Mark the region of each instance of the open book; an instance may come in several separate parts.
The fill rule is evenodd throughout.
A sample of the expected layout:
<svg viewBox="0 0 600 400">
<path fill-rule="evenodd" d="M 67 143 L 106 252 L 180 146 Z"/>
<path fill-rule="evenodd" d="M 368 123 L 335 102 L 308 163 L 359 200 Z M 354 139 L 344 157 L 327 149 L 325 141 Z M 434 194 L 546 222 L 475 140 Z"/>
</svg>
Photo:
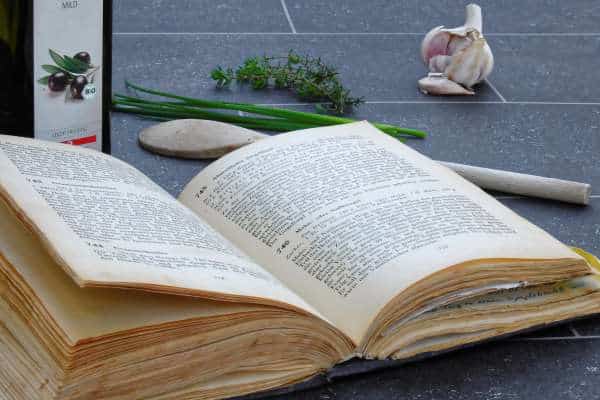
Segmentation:
<svg viewBox="0 0 600 400">
<path fill-rule="evenodd" d="M 11 399 L 193 399 L 220 398 L 269 389 L 305 380 L 353 357 L 407 359 L 554 322 L 600 312 L 600 283 L 595 277 L 596 258 L 566 246 L 457 175 L 364 122 L 283 134 L 242 148 L 211 164 L 190 182 L 177 201 L 133 167 L 113 158 L 87 149 L 0 135 L 0 389 Z"/>
</svg>

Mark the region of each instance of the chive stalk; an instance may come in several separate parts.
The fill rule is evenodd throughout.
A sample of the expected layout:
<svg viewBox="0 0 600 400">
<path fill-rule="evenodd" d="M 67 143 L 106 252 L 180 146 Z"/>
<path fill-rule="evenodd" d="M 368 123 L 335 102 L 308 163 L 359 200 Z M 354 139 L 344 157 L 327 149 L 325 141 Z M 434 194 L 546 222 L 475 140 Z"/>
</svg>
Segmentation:
<svg viewBox="0 0 600 400">
<path fill-rule="evenodd" d="M 126 87 L 139 92 L 177 101 L 159 101 L 144 99 L 137 97 L 115 94 L 113 101 L 113 110 L 116 111 L 166 119 L 193 118 L 209 119 L 218 121 L 227 122 L 254 129 L 278 131 L 282 132 L 286 131 L 349 123 L 357 121 L 349 118 L 298 111 L 273 107 L 242 103 L 216 101 L 187 97 L 143 87 L 126 81 Z M 373 123 L 377 128 L 394 137 L 411 136 L 419 138 L 425 138 L 426 132 L 387 124 Z M 260 118 L 252 116 L 240 116 L 211 110 L 241 111 L 245 113 L 266 116 L 270 118 Z"/>
<path fill-rule="evenodd" d="M 163 118 L 166 120 L 179 119 L 205 119 L 231 123 L 252 129 L 258 129 L 282 132 L 318 127 L 314 125 L 285 120 L 266 118 L 258 118 L 198 110 L 181 108 L 181 107 L 174 109 L 158 105 L 146 104 L 140 107 L 135 103 L 124 101 L 120 101 L 112 107 L 114 111 Z"/>
</svg>

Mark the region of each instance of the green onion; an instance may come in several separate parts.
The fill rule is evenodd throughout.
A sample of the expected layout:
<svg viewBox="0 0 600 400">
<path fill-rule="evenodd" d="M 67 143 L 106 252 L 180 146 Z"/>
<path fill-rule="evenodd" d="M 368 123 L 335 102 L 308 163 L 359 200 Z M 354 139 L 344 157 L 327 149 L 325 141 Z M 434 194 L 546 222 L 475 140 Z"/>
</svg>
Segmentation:
<svg viewBox="0 0 600 400">
<path fill-rule="evenodd" d="M 182 119 L 205 119 L 230 123 L 251 129 L 258 129 L 282 132 L 318 127 L 315 125 L 304 124 L 286 120 L 274 119 L 245 117 L 232 114 L 228 114 L 198 110 L 192 110 L 181 108 L 175 109 L 171 109 L 158 106 L 157 107 L 147 104 L 141 107 L 133 105 L 127 102 L 121 101 L 116 105 L 112 107 L 115 111 L 153 117 L 158 117 L 165 120 Z"/>
<path fill-rule="evenodd" d="M 273 107 L 242 103 L 215 101 L 186 97 L 146 88 L 127 82 L 127 87 L 143 93 L 178 101 L 158 101 L 117 94 L 113 97 L 113 110 L 150 117 L 156 117 L 162 120 L 189 118 L 206 119 L 231 123 L 252 129 L 284 132 L 288 131 L 355 122 L 353 119 L 335 116 L 312 113 Z M 387 124 L 373 123 L 377 128 L 394 137 L 412 136 L 419 138 L 426 138 L 426 132 Z M 229 113 L 218 112 L 213 110 L 241 111 L 250 114 L 265 116 L 270 118 L 262 118 L 254 116 L 242 116 Z"/>
</svg>

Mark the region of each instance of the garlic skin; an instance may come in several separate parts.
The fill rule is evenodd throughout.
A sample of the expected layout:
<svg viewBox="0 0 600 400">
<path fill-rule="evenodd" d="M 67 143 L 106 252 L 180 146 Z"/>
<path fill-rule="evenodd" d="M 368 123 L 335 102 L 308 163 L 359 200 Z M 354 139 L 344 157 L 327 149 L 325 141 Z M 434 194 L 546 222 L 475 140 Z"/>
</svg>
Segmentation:
<svg viewBox="0 0 600 400">
<path fill-rule="evenodd" d="M 418 82 L 420 90 L 425 94 L 438 95 L 474 95 L 474 92 L 465 88 L 454 81 L 450 80 L 441 73 L 430 73 L 427 77 L 420 79 Z"/>
<path fill-rule="evenodd" d="M 463 26 L 451 29 L 446 29 L 442 26 L 438 26 L 427 33 L 421 45 L 421 54 L 423 61 L 432 74 L 441 74 L 448 80 L 458 85 L 462 85 L 465 90 L 460 90 L 450 83 L 444 82 L 439 76 L 423 78 L 419 82 L 419 86 L 422 91 L 430 94 L 447 95 L 471 95 L 475 93 L 470 88 L 485 79 L 493 71 L 494 61 L 493 54 L 482 33 L 482 21 L 481 8 L 475 4 L 468 4 L 466 8 L 466 20 Z"/>
</svg>

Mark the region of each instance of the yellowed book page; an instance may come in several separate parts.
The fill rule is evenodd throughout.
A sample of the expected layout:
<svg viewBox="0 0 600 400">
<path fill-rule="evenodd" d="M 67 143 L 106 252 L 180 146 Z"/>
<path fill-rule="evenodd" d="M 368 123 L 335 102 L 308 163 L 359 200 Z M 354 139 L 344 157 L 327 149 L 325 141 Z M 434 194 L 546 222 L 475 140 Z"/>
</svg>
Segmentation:
<svg viewBox="0 0 600 400">
<path fill-rule="evenodd" d="M 498 317 L 491 312 L 497 312 L 498 308 L 507 311 L 512 307 L 539 306 L 551 304 L 556 301 L 583 296 L 600 290 L 600 277 L 595 275 L 576 278 L 552 284 L 506 289 L 461 301 L 423 312 L 422 314 L 412 316 L 411 321 L 437 314 L 455 311 L 483 311 L 490 310 L 489 319 Z M 389 326 L 383 333 L 382 336 L 388 336 L 404 326 L 407 320 Z M 449 323 L 463 324 L 465 322 L 458 319 Z M 573 302 L 570 306 L 577 309 L 577 305 Z M 483 321 L 478 319 L 478 323 Z"/>
<path fill-rule="evenodd" d="M 309 311 L 315 311 L 270 273 L 256 264 L 202 220 L 136 169 L 116 159 L 94 151 L 70 146 L 0 135 L 0 194 L 19 214 L 21 219 L 36 232 L 52 256 L 80 286 L 116 286 L 194 295 L 220 299 L 243 299 L 256 302 L 281 302 Z"/>
<path fill-rule="evenodd" d="M 24 279 L 52 317 L 68 336 L 72 343 L 85 339 L 142 327 L 195 318 L 206 318 L 261 310 L 261 306 L 212 301 L 182 296 L 165 295 L 128 290 L 99 288 L 81 288 L 67 275 L 60 268 L 42 247 L 37 237 L 25 229 L 5 204 L 0 203 L 0 263 L 8 262 L 3 268 L 13 268 Z M 0 273 L 0 288 L 3 286 Z"/>
<path fill-rule="evenodd" d="M 453 172 L 363 122 L 283 134 L 243 148 L 211 164 L 189 184 L 179 199 L 305 299 L 358 343 L 378 311 L 404 288 L 441 269 L 470 260 L 486 258 L 578 258 L 572 251 L 543 231 L 523 219 Z"/>
</svg>

